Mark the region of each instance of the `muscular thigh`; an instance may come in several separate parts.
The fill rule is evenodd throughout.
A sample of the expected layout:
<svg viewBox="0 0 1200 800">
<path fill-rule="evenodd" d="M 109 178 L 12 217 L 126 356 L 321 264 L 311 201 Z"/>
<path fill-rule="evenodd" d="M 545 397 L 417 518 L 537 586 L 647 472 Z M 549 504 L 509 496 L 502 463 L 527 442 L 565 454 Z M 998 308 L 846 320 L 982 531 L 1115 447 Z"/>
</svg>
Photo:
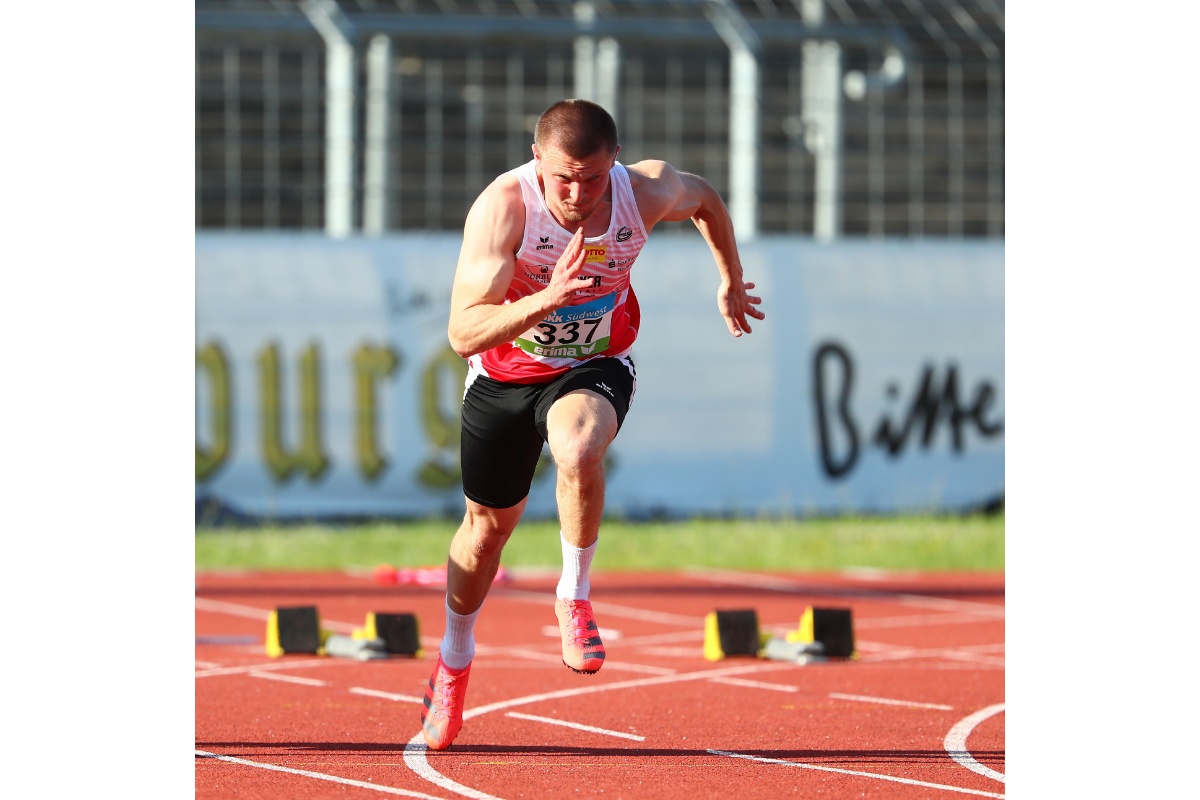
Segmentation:
<svg viewBox="0 0 1200 800">
<path fill-rule="evenodd" d="M 636 386 L 635 371 L 631 360 L 627 357 L 619 358 L 596 358 L 574 369 L 551 384 L 542 392 L 536 406 L 535 416 L 537 429 L 544 440 L 548 438 L 547 423 L 550 409 L 558 400 L 571 393 L 582 389 L 591 392 L 607 401 L 615 412 L 618 432 L 631 405 Z"/>
</svg>

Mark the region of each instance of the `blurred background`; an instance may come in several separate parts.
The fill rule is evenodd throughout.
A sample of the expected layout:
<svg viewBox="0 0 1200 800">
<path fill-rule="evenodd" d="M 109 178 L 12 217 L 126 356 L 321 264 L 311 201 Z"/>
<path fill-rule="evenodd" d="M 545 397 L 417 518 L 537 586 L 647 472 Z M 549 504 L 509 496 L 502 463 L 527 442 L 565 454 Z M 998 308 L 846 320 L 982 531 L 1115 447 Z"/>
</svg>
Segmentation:
<svg viewBox="0 0 1200 800">
<path fill-rule="evenodd" d="M 706 247 L 690 223 L 657 228 L 633 278 L 647 319 L 634 355 L 639 367 L 638 401 L 612 451 L 608 508 L 623 515 L 898 513 L 1002 507 L 1004 489 L 1004 6 L 989 0 L 196 0 L 195 199 L 197 294 L 197 515 L 218 510 L 255 517 L 398 516 L 455 513 L 461 499 L 457 478 L 457 407 L 465 368 L 444 341 L 449 293 L 465 212 L 494 177 L 530 158 L 533 124 L 543 109 L 564 96 L 595 99 L 618 120 L 624 164 L 655 157 L 706 177 L 724 197 L 734 221 L 747 277 L 759 284 L 768 318 L 743 340 L 730 339 L 714 309 L 716 274 Z M 549 463 L 531 493 L 530 514 L 554 515 Z"/>
</svg>

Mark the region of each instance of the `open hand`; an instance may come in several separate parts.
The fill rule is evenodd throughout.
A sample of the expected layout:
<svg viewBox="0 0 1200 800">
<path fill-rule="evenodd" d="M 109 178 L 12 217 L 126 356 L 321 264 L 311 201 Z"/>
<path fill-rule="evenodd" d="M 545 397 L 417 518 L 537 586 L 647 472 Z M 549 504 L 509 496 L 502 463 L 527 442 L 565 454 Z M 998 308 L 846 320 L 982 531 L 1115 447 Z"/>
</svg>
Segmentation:
<svg viewBox="0 0 1200 800">
<path fill-rule="evenodd" d="M 756 307 L 761 301 L 761 297 L 748 294 L 747 291 L 755 287 L 755 283 L 736 280 L 733 284 L 722 283 L 718 290 L 717 297 L 718 309 L 725 319 L 731 334 L 738 338 L 744 333 L 751 333 L 752 329 L 747 320 L 747 316 L 760 320 L 765 319 L 765 314 Z"/>
</svg>

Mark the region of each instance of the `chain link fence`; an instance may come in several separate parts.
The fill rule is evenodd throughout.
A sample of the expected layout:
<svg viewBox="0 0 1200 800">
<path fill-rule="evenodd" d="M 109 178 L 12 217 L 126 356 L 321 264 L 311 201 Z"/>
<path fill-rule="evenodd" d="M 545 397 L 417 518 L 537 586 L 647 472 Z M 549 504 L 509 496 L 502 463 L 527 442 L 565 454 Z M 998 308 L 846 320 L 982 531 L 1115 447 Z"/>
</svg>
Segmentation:
<svg viewBox="0 0 1200 800">
<path fill-rule="evenodd" d="M 332 213 L 346 214 L 345 230 L 370 233 L 460 230 L 470 203 L 493 177 L 530 157 L 533 123 L 544 107 L 563 97 L 586 96 L 604 104 L 619 122 L 623 163 L 658 157 L 709 179 L 727 200 L 744 204 L 748 182 L 755 233 L 813 235 L 826 231 L 826 238 L 1004 237 L 1004 15 L 1002 3 L 989 0 L 717 0 L 548 2 L 544 0 L 196 0 L 196 228 L 207 230 L 330 230 Z M 815 77 L 831 69 L 836 81 L 822 99 Z"/>
</svg>

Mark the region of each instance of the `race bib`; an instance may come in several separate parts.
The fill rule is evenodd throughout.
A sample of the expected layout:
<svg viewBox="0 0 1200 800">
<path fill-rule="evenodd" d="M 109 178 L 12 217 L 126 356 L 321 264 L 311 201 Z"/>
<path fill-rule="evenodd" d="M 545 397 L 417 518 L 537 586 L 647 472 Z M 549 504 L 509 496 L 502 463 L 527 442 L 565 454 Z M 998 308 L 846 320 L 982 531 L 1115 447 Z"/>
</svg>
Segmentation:
<svg viewBox="0 0 1200 800">
<path fill-rule="evenodd" d="M 613 312 L 616 306 L 617 294 L 613 293 L 586 303 L 559 308 L 516 338 L 514 344 L 534 356 L 549 357 L 584 358 L 604 352 L 609 348 Z"/>
</svg>

